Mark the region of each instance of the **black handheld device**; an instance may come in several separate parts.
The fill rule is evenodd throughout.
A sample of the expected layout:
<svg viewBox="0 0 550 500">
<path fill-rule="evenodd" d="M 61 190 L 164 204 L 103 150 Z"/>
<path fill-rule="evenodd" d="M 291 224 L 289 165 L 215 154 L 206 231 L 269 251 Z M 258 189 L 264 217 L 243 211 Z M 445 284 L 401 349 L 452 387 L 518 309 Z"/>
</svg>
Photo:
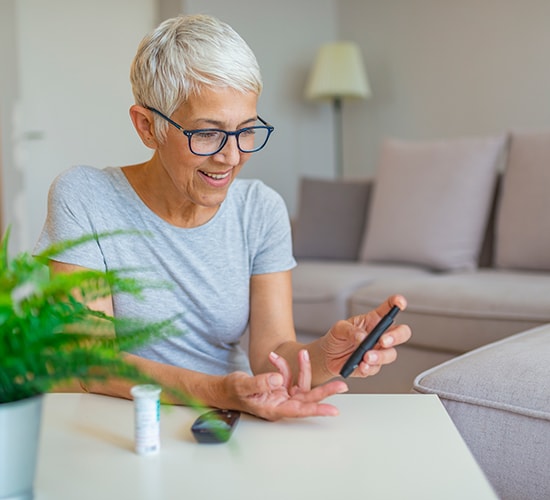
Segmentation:
<svg viewBox="0 0 550 500">
<path fill-rule="evenodd" d="M 239 420 L 240 416 L 240 412 L 234 410 L 216 409 L 207 412 L 199 416 L 192 425 L 191 430 L 196 440 L 200 443 L 222 443 L 228 441 L 231 436 L 233 431 Z"/>
<path fill-rule="evenodd" d="M 359 364 L 367 351 L 373 348 L 381 336 L 389 327 L 393 322 L 395 317 L 400 310 L 398 306 L 393 306 L 389 312 L 385 315 L 375 327 L 361 343 L 348 359 L 341 370 L 340 375 L 346 379 L 355 369 Z"/>
</svg>

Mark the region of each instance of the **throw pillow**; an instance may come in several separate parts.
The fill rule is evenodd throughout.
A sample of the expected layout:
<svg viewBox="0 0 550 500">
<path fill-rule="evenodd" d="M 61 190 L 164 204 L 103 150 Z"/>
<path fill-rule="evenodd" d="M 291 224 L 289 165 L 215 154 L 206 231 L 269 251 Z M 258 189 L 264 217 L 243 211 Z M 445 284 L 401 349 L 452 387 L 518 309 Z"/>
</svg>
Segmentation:
<svg viewBox="0 0 550 500">
<path fill-rule="evenodd" d="M 504 175 L 502 189 L 498 207 L 495 244 L 495 266 L 501 268 L 550 270 L 550 133 L 512 133 L 508 165 Z"/>
<path fill-rule="evenodd" d="M 394 262 L 418 265 L 435 270 L 448 271 L 476 268 L 490 209 L 497 176 L 499 161 L 504 150 L 505 137 L 491 138 L 468 138 L 427 142 L 413 142 L 389 139 L 383 143 L 365 237 L 360 255 L 362 261 Z"/>
<path fill-rule="evenodd" d="M 302 178 L 300 184 L 298 212 L 294 225 L 294 255 L 298 258 L 311 258 L 345 260 L 357 260 L 364 226 L 370 187 L 370 181 L 349 181 L 324 179 Z"/>
</svg>

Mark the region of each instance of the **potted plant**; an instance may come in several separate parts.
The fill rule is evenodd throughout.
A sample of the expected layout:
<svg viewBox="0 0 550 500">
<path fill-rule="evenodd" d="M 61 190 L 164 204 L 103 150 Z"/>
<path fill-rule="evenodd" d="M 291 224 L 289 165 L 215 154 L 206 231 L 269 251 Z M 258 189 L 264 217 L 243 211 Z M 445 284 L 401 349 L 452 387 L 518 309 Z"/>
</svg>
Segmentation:
<svg viewBox="0 0 550 500">
<path fill-rule="evenodd" d="M 155 337 L 170 333 L 173 324 L 170 320 L 160 323 L 146 323 L 128 319 L 114 318 L 89 308 L 86 303 L 95 299 L 118 293 L 140 294 L 145 287 L 161 285 L 139 283 L 129 272 L 121 271 L 104 272 L 89 270 L 68 274 L 50 275 L 47 261 L 66 249 L 93 239 L 91 236 L 53 246 L 36 257 L 23 252 L 10 259 L 8 255 L 9 229 L 0 242 L 0 498 L 32 498 L 41 413 L 42 395 L 61 383 L 76 379 L 85 382 L 114 376 L 142 383 L 154 382 L 131 365 L 124 362 L 121 353 Z"/>
</svg>

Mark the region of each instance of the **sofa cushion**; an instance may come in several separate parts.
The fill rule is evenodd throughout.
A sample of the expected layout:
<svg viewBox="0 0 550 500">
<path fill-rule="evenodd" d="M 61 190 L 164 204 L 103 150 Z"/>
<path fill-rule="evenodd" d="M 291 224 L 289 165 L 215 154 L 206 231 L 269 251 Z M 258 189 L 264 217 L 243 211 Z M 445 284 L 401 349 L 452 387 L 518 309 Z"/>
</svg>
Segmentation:
<svg viewBox="0 0 550 500">
<path fill-rule="evenodd" d="M 350 313 L 355 314 L 373 307 L 391 293 L 402 293 L 408 301 L 408 307 L 399 317 L 399 321 L 410 325 L 413 333 L 409 345 L 459 354 L 535 326 L 550 322 L 550 279 L 548 275 L 526 272 L 489 269 L 480 269 L 472 272 L 440 274 L 436 273 L 422 276 L 388 276 L 354 292 L 350 300 Z"/>
<path fill-rule="evenodd" d="M 420 393 L 437 394 L 441 399 L 453 421 L 501 499 L 546 499 L 550 498 L 550 421 L 550 325 L 545 325 L 486 346 L 432 368 L 417 377 L 414 384 L 414 390 Z"/>
<path fill-rule="evenodd" d="M 294 225 L 294 253 L 297 258 L 322 258 L 340 260 L 357 260 L 364 226 L 371 182 L 367 181 L 345 181 L 324 179 L 302 178 L 300 184 L 299 202 L 297 216 Z"/>
<path fill-rule="evenodd" d="M 410 268 L 398 266 L 370 265 L 340 261 L 308 260 L 298 260 L 298 264 L 292 274 L 294 318 L 296 329 L 301 332 L 307 332 L 322 335 L 338 320 L 345 319 L 349 316 L 349 297 L 355 290 L 383 277 L 415 275 L 423 275 L 427 272 L 417 268 Z"/>
<path fill-rule="evenodd" d="M 472 269 L 476 267 L 490 210 L 497 177 L 497 167 L 504 151 L 505 137 L 480 139 L 475 138 L 428 142 L 409 142 L 397 140 L 385 140 L 381 150 L 381 155 L 360 258 L 364 261 L 400 262 L 419 265 L 438 270 Z"/>
<path fill-rule="evenodd" d="M 511 137 L 508 165 L 504 177 L 497 215 L 495 250 L 495 266 L 502 268 L 514 268 L 550 270 L 550 133 L 513 133 Z"/>
</svg>

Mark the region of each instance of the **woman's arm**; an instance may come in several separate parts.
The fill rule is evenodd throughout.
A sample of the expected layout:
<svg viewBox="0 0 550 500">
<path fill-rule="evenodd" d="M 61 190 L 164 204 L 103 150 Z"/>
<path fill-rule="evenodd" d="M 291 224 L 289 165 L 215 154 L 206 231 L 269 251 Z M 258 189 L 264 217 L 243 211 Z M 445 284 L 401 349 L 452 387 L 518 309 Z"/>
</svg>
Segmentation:
<svg viewBox="0 0 550 500">
<path fill-rule="evenodd" d="M 320 403 L 326 397 L 346 390 L 345 384 L 338 382 L 311 390 L 311 372 L 309 360 L 302 352 L 297 369 L 300 374 L 296 385 L 292 383 L 289 366 L 284 359 L 273 355 L 269 356 L 271 366 L 262 374 L 251 376 L 243 372 L 235 372 L 222 376 L 210 375 L 150 360 L 130 354 L 125 354 L 125 359 L 136 366 L 140 371 L 156 380 L 160 385 L 186 395 L 185 401 L 169 398 L 170 403 L 187 403 L 190 399 L 196 404 L 212 407 L 240 410 L 270 420 L 284 418 L 337 415 L 337 410 L 331 405 Z M 56 388 L 60 392 L 89 392 L 130 399 L 131 382 L 114 378 L 103 382 L 94 382 L 84 385 L 78 381 Z M 91 308 L 112 315 L 114 309 L 111 297 L 88 304 Z M 81 267 L 57 262 L 51 262 L 52 272 L 67 273 L 85 269 Z"/>
<path fill-rule="evenodd" d="M 137 366 L 141 372 L 157 380 L 159 384 L 168 387 L 177 388 L 177 391 L 187 395 L 207 406 L 220 406 L 223 401 L 223 392 L 221 388 L 223 384 L 223 377 L 212 376 L 173 366 L 167 365 L 130 354 L 124 354 L 124 360 Z M 88 392 L 124 398 L 131 399 L 130 390 L 133 384 L 129 380 L 111 379 L 105 382 L 95 382 L 85 383 L 74 381 L 55 388 L 56 392 Z M 87 304 L 89 308 L 102 312 L 110 316 L 114 313 L 112 297 L 108 295 Z M 82 267 L 57 261 L 50 261 L 50 266 L 52 273 L 69 273 L 86 270 Z M 185 401 L 176 401 L 171 402 L 183 403 Z"/>
<path fill-rule="evenodd" d="M 255 275 L 251 279 L 251 294 L 250 301 L 251 305 L 249 329 L 249 356 L 252 369 L 254 373 L 262 373 L 272 368 L 269 358 L 270 352 L 275 352 L 286 359 L 294 376 L 294 382 L 297 382 L 297 377 L 299 373 L 299 351 L 304 348 L 308 349 L 312 370 L 312 385 L 315 386 L 325 382 L 334 377 L 326 368 L 325 355 L 318 341 L 305 345 L 297 342 L 293 319 L 291 271 Z"/>
<path fill-rule="evenodd" d="M 298 352 L 302 349 L 307 349 L 311 362 L 311 384 L 315 387 L 337 376 L 348 357 L 394 304 L 404 310 L 407 304 L 405 298 L 399 295 L 391 296 L 375 310 L 335 323 L 324 336 L 315 341 L 305 345 L 297 342 L 293 321 L 291 271 L 276 273 L 256 275 L 251 278 L 251 298 L 249 355 L 253 373 L 261 373 L 270 369 L 269 353 L 273 351 L 287 360 L 296 382 L 300 372 Z M 364 377 L 376 374 L 383 365 L 395 361 L 396 355 L 395 346 L 407 341 L 412 334 L 408 325 L 397 325 L 390 328 L 381 338 L 374 349 L 368 351 L 351 376 Z"/>
</svg>

